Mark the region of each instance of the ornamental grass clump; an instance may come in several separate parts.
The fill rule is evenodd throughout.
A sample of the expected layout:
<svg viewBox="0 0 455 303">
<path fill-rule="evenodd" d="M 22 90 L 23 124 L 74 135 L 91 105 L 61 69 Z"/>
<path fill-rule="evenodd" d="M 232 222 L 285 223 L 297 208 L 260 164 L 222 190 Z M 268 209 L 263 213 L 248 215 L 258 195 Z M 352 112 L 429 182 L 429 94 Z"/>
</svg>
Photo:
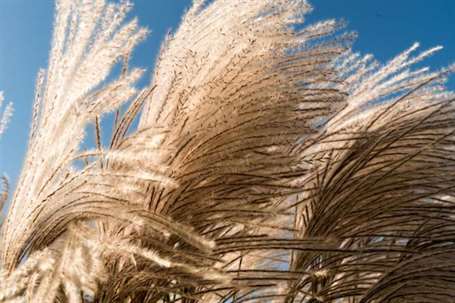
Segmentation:
<svg viewBox="0 0 455 303">
<path fill-rule="evenodd" d="M 144 71 L 127 66 L 134 47 L 148 35 L 135 19 L 124 21 L 131 6 L 130 2 L 110 3 L 103 0 L 57 0 L 53 36 L 48 68 L 38 73 L 29 144 L 22 171 L 1 229 L 0 248 L 0 302 L 198 302 L 205 303 L 238 302 L 358 302 L 451 302 L 455 296 L 455 94 L 443 86 L 454 66 L 438 71 L 413 66 L 439 50 L 440 46 L 419 53 L 417 43 L 385 64 L 351 50 L 355 34 L 343 31 L 343 24 L 333 19 L 308 25 L 303 21 L 312 8 L 305 0 L 197 0 L 185 14 L 178 29 L 166 38 L 154 69 L 151 83 L 141 90 L 136 85 Z M 93 149 L 81 148 L 87 129 L 95 129 Z M 0 121 L 0 136 L 13 109 L 8 105 Z M 115 117 L 111 133 L 104 126 L 108 115 Z M 5 178 L 1 203 L 7 200 L 8 183 Z M 119 74 L 112 71 L 116 65 L 122 66 Z"/>
</svg>

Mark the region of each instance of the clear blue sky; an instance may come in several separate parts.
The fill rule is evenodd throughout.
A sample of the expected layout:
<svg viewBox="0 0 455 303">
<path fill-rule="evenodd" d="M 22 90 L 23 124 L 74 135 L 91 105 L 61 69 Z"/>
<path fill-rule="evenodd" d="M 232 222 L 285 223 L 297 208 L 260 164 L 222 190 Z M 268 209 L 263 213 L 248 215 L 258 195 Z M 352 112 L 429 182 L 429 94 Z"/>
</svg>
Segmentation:
<svg viewBox="0 0 455 303">
<path fill-rule="evenodd" d="M 328 18 L 344 18 L 348 23 L 348 28 L 355 30 L 360 34 L 354 48 L 364 53 L 372 53 L 381 61 L 387 60 L 411 45 L 415 41 L 421 42 L 423 49 L 442 44 L 446 48 L 425 63 L 437 69 L 455 61 L 455 0 L 310 0 L 315 9 L 308 19 L 309 22 Z M 0 171 L 8 174 L 14 183 L 19 173 L 26 147 L 34 90 L 34 82 L 38 69 L 47 65 L 53 15 L 53 0 L 0 0 L 0 90 L 4 90 L 7 100 L 14 100 L 15 114 L 8 130 L 0 140 Z M 137 15 L 141 24 L 146 26 L 153 32 L 146 42 L 142 43 L 135 53 L 132 61 L 133 65 L 147 68 L 149 76 L 161 41 L 167 31 L 176 27 L 184 10 L 189 6 L 191 0 L 133 0 L 135 8 L 131 15 Z M 455 82 L 452 78 L 449 86 L 455 90 Z"/>
</svg>

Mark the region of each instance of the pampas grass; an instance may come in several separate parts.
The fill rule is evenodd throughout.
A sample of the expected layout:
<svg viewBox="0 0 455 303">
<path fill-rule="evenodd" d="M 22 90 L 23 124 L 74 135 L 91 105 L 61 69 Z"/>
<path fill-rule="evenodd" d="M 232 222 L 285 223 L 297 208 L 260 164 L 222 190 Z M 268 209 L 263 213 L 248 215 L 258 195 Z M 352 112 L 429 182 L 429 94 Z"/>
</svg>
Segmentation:
<svg viewBox="0 0 455 303">
<path fill-rule="evenodd" d="M 0 138 L 5 131 L 13 113 L 13 107 L 11 102 L 10 101 L 5 107 L 3 111 L 0 115 Z M 2 91 L 0 91 L 0 107 L 1 109 L 4 101 L 4 95 Z"/>
<path fill-rule="evenodd" d="M 129 2 L 108 3 L 103 0 L 57 0 L 49 68 L 38 73 L 30 139 L 23 168 L 1 231 L 0 252 L 0 302 L 355 302 L 451 302 L 455 296 L 454 185 L 455 95 L 443 86 L 453 67 L 434 72 L 427 68 L 416 69 L 412 66 L 438 51 L 440 46 L 418 53 L 418 43 L 385 64 L 350 50 L 355 35 L 341 31 L 343 24 L 331 19 L 310 25 L 303 24 L 312 7 L 304 0 L 233 0 L 195 1 L 175 33 L 169 35 L 163 45 L 149 85 L 140 91 L 134 86 L 144 71 L 128 68 L 128 57 L 147 33 L 136 20 L 124 21 L 131 6 Z M 80 149 L 89 125 L 95 130 L 93 150 Z M 109 112 L 116 117 L 112 133 L 105 133 L 102 120 Z M 12 111 L 8 105 L 0 121 L 0 135 Z M 122 64 L 122 72 L 115 78 L 111 72 L 115 65 Z M 1 203 L 7 199 L 8 184 L 5 180 Z M 132 127 L 134 119 L 140 119 L 137 128 Z"/>
</svg>

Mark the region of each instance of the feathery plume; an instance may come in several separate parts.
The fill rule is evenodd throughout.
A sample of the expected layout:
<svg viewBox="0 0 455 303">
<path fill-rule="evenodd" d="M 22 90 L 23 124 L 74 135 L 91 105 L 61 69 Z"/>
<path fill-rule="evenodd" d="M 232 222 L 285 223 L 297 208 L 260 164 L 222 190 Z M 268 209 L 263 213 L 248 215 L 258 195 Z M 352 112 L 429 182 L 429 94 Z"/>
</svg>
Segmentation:
<svg viewBox="0 0 455 303">
<path fill-rule="evenodd" d="M 6 131 L 7 127 L 8 124 L 12 116 L 13 112 L 13 107 L 12 103 L 8 103 L 4 109 L 2 114 L 0 114 L 0 138 L 5 131 Z M 4 95 L 2 91 L 0 91 L 0 109 L 2 106 L 3 101 L 4 103 Z"/>
<path fill-rule="evenodd" d="M 76 182 L 74 178 L 81 182 L 81 172 L 70 171 L 71 160 L 78 151 L 78 147 L 84 136 L 84 127 L 98 116 L 113 110 L 136 94 L 132 86 L 143 72 L 135 69 L 106 85 L 102 85 L 115 63 L 132 50 L 136 44 L 144 38 L 146 31 L 138 27 L 136 20 L 124 24 L 123 20 L 129 8 L 128 3 L 108 4 L 101 0 L 79 2 L 74 0 L 61 0 L 56 2 L 56 16 L 50 62 L 46 75 L 41 71 L 39 75 L 34 114 L 34 121 L 25 163 L 9 211 L 7 219 L 3 226 L 1 251 L 3 265 L 10 270 L 17 265 L 29 245 L 30 236 L 40 224 L 41 217 L 51 208 L 59 207 L 68 203 L 66 199 L 54 200 L 55 193 L 69 193 L 70 186 L 62 188 L 63 184 Z"/>
</svg>

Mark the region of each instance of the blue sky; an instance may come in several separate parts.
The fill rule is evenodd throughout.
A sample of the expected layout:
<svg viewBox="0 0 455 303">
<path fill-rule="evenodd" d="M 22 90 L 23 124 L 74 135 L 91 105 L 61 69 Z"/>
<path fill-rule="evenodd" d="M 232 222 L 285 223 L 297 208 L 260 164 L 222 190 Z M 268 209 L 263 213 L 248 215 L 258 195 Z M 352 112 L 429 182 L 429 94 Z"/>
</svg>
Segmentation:
<svg viewBox="0 0 455 303">
<path fill-rule="evenodd" d="M 420 41 L 423 49 L 442 44 L 445 49 L 425 62 L 436 69 L 455 61 L 455 0 L 313 0 L 314 11 L 308 18 L 308 22 L 330 18 L 342 18 L 348 22 L 348 29 L 358 31 L 359 37 L 354 48 L 363 53 L 372 53 L 381 61 L 386 61 L 409 46 L 416 41 Z M 52 27 L 53 11 L 53 0 L 0 0 L 0 90 L 4 90 L 7 100 L 14 101 L 15 113 L 8 130 L 0 140 L 0 172 L 5 172 L 15 182 L 20 171 L 27 141 L 34 90 L 34 81 L 39 68 L 46 67 Z M 189 6 L 191 0 L 133 0 L 135 8 L 131 14 L 137 16 L 141 24 L 148 27 L 152 32 L 148 39 L 138 47 L 132 60 L 132 65 L 147 68 L 149 76 L 161 42 L 167 31 L 176 27 L 184 10 Z M 449 84 L 455 90 L 455 82 L 453 78 Z"/>
</svg>

